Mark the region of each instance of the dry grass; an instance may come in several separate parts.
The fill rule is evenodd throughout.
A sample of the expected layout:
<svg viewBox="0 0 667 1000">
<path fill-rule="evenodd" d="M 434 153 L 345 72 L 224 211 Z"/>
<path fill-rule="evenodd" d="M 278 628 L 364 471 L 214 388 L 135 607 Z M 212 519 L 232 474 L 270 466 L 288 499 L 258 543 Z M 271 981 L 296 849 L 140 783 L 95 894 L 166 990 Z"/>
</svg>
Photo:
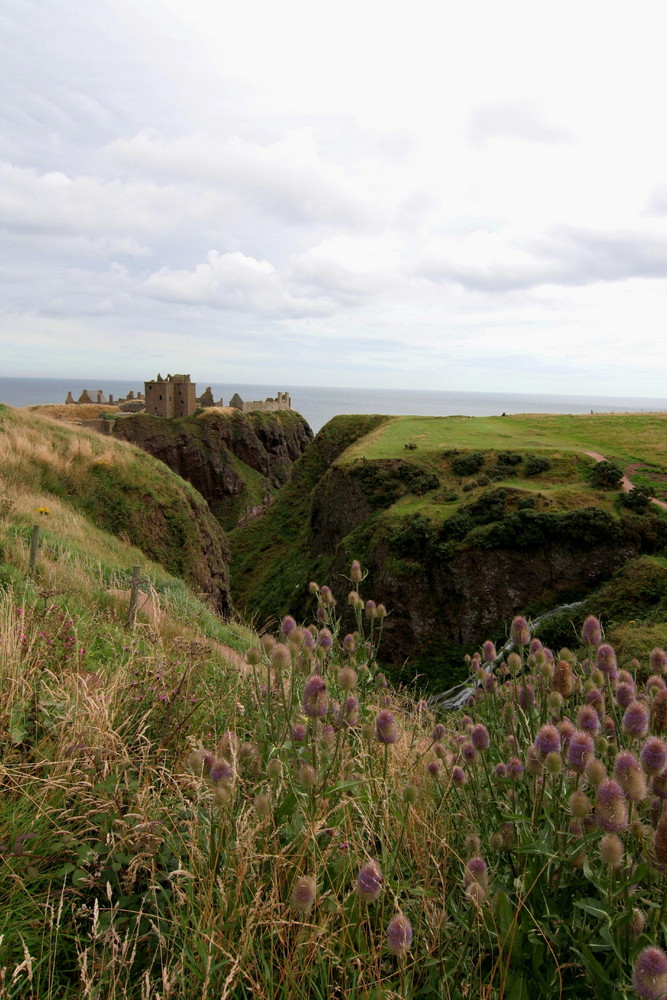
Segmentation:
<svg viewBox="0 0 667 1000">
<path fill-rule="evenodd" d="M 72 422 L 99 418 L 101 414 L 121 412 L 118 406 L 105 404 L 77 404 L 73 405 L 59 404 L 40 404 L 21 408 L 25 411 L 56 420 L 61 420 Z"/>
</svg>

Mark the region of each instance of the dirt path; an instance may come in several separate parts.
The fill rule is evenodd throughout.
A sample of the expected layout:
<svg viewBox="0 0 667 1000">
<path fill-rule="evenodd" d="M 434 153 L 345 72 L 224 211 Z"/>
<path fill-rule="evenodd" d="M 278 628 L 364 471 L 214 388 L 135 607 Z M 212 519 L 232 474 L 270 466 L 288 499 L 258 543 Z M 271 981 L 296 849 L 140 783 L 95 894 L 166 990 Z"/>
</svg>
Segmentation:
<svg viewBox="0 0 667 1000">
<path fill-rule="evenodd" d="M 630 492 L 634 485 L 626 475 L 623 475 L 621 486 L 622 492 Z M 585 454 L 595 460 L 596 462 L 605 461 L 605 456 L 597 452 L 591 451 L 586 451 Z M 667 502 L 655 498 L 651 498 L 652 503 L 662 508 L 667 510 Z"/>
</svg>

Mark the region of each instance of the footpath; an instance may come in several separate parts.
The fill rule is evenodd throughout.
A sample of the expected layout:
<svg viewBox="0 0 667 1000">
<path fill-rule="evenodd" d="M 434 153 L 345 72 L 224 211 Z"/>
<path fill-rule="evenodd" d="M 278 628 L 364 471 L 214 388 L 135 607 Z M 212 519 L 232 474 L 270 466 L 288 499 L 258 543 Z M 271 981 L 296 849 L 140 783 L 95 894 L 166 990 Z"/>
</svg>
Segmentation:
<svg viewBox="0 0 667 1000">
<path fill-rule="evenodd" d="M 630 492 L 633 488 L 633 484 L 625 474 L 622 479 L 621 488 L 623 492 Z M 586 451 L 585 454 L 598 462 L 607 460 L 602 454 L 592 451 Z M 651 498 L 652 503 L 664 509 L 667 509 L 667 502 L 655 498 Z"/>
</svg>

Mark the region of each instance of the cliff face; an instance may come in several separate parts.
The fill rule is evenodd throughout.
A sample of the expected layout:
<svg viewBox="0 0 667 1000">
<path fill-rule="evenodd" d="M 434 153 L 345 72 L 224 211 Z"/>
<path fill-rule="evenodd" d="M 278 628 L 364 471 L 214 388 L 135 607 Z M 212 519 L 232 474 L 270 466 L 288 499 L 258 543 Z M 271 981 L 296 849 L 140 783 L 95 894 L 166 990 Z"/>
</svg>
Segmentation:
<svg viewBox="0 0 667 1000">
<path fill-rule="evenodd" d="M 659 551 L 665 541 L 665 527 L 656 516 L 636 517 L 616 512 L 609 498 L 579 487 L 569 507 L 536 490 L 534 478 L 522 488 L 515 473 L 504 487 L 487 481 L 454 495 L 446 477 L 450 458 L 421 462 L 397 458 L 342 460 L 342 451 L 379 427 L 382 418 L 346 418 L 331 420 L 297 464 L 291 481 L 264 515 L 248 527 L 231 532 L 234 605 L 265 619 L 288 612 L 304 618 L 312 617 L 314 608 L 306 586 L 310 580 L 331 584 L 337 595 L 344 628 L 355 628 L 344 601 L 351 558 L 358 558 L 370 573 L 362 588 L 362 596 L 384 602 L 390 611 L 384 625 L 381 653 L 385 661 L 398 667 L 407 662 L 406 679 L 437 664 L 438 677 L 446 684 L 454 669 L 461 669 L 463 652 L 469 652 L 485 639 L 503 640 L 506 625 L 516 613 L 532 612 L 584 597 L 640 552 Z M 579 474 L 574 464 L 570 473 L 574 482 Z"/>
<path fill-rule="evenodd" d="M 115 422 L 113 432 L 114 437 L 131 442 L 162 461 L 181 477 L 191 483 L 207 501 L 218 521 L 227 529 L 234 527 L 245 509 L 262 503 L 265 498 L 289 479 L 294 461 L 300 456 L 314 435 L 300 415 L 291 411 L 261 414 L 209 410 L 198 416 L 169 420 L 140 414 Z"/>
</svg>

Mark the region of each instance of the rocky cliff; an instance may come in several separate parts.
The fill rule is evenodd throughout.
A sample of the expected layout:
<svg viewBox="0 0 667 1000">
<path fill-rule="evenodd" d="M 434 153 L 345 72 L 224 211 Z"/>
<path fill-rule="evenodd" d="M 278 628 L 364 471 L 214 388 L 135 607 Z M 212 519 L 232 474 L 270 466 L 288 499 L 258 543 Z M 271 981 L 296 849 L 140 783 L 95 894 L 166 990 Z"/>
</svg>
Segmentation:
<svg viewBox="0 0 667 1000">
<path fill-rule="evenodd" d="M 141 414 L 115 421 L 113 431 L 115 437 L 132 443 L 159 459 L 180 476 L 192 484 L 207 501 L 214 515 L 225 529 L 234 527 L 246 510 L 254 508 L 261 509 L 267 497 L 288 481 L 294 463 L 312 439 L 312 432 L 304 419 L 294 411 L 243 414 L 238 411 L 209 409 L 196 416 L 171 420 Z"/>
<path fill-rule="evenodd" d="M 437 463 L 394 458 L 365 459 L 342 454 L 380 424 L 383 418 L 337 418 L 323 429 L 295 467 L 293 478 L 267 512 L 254 525 L 231 532 L 233 594 L 238 607 L 265 618 L 287 612 L 306 617 L 314 612 L 307 581 L 332 584 L 338 596 L 344 627 L 353 626 L 343 602 L 350 585 L 345 580 L 351 558 L 359 558 L 370 573 L 362 594 L 382 601 L 392 610 L 384 625 L 382 656 L 397 667 L 407 662 L 404 679 L 438 663 L 439 676 L 446 684 L 454 662 L 461 666 L 463 653 L 487 638 L 504 639 L 506 623 L 520 610 L 532 613 L 565 600 L 584 597 L 640 552 L 658 551 L 665 543 L 665 524 L 656 516 L 639 517 L 614 509 L 612 497 L 586 490 L 578 462 L 562 463 L 573 482 L 561 498 L 550 492 L 557 460 L 552 458 L 551 482 L 541 494 L 536 488 L 534 455 L 515 458 L 508 481 L 520 480 L 517 462 L 529 460 L 526 486 L 495 485 L 488 476 L 473 481 L 469 491 L 451 489 L 451 457 L 441 456 Z M 497 469 L 498 455 L 478 459 Z"/>
</svg>

